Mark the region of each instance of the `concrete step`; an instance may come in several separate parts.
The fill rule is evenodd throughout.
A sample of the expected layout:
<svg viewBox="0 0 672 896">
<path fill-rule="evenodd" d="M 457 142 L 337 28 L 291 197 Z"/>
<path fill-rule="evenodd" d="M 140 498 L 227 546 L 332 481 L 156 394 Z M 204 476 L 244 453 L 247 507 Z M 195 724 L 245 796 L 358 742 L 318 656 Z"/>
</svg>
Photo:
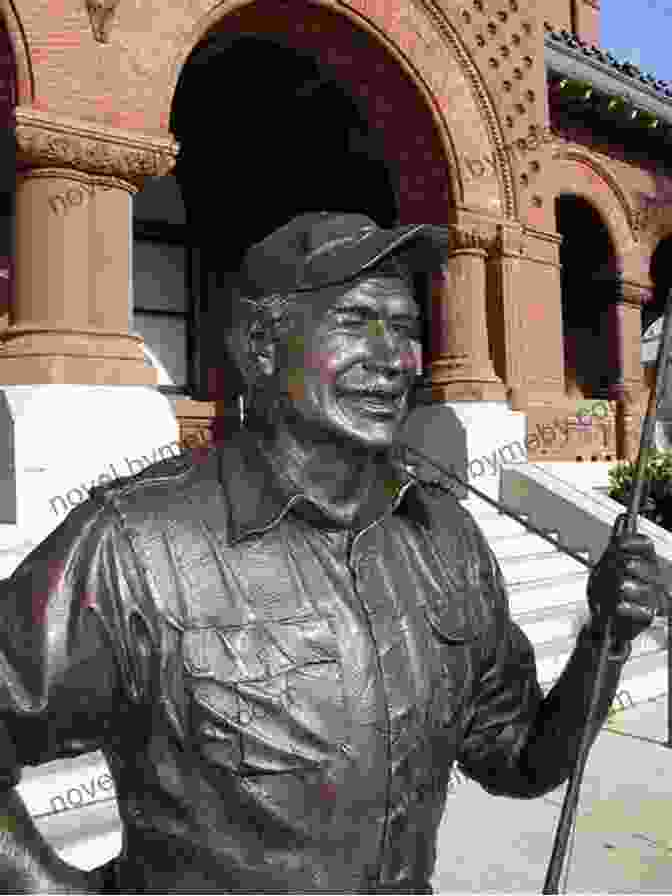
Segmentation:
<svg viewBox="0 0 672 896">
<path fill-rule="evenodd" d="M 511 587 L 522 583 L 533 582 L 541 577 L 552 579 L 573 572 L 580 572 L 586 569 L 580 562 L 563 553 L 557 552 L 551 554 L 546 553 L 516 556 L 502 559 L 500 564 L 505 580 Z"/>
<path fill-rule="evenodd" d="M 547 686 L 559 676 L 564 668 L 574 648 L 576 639 L 574 635 L 572 637 L 540 645 L 535 651 L 539 679 L 543 686 Z M 634 640 L 630 659 L 624 668 L 623 681 L 625 680 L 627 669 L 628 675 L 640 668 L 637 664 L 641 658 L 649 655 L 658 656 L 657 660 L 651 660 L 651 668 L 655 668 L 659 662 L 666 666 L 666 625 L 657 625 Z M 632 662 L 636 665 L 631 667 Z"/>
<path fill-rule="evenodd" d="M 626 706 L 642 702 L 667 693 L 668 686 L 667 658 L 665 649 L 632 656 L 625 665 L 619 686 L 620 702 Z"/>
<path fill-rule="evenodd" d="M 514 620 L 522 629 L 536 648 L 549 642 L 560 642 L 566 639 L 575 638 L 579 630 L 590 613 L 585 595 L 580 600 L 564 604 L 534 610 L 514 616 Z"/>
<path fill-rule="evenodd" d="M 511 518 L 501 514 L 497 514 L 489 517 L 473 517 L 488 541 L 493 537 L 503 536 L 510 536 L 527 534 L 527 530 L 519 523 Z"/>
<path fill-rule="evenodd" d="M 488 537 L 488 542 L 498 560 L 534 554 L 554 554 L 558 549 L 550 542 L 529 532 L 519 534 L 492 536 Z"/>
<path fill-rule="evenodd" d="M 461 505 L 471 513 L 477 519 L 501 515 L 497 509 L 482 499 L 474 495 L 470 496 L 460 501 Z"/>
<path fill-rule="evenodd" d="M 572 604 L 587 600 L 585 590 L 588 577 L 588 570 L 580 572 L 574 572 L 558 575 L 552 578 L 545 576 L 537 579 L 511 584 L 507 583 L 511 612 L 515 616 L 552 607 Z"/>
</svg>

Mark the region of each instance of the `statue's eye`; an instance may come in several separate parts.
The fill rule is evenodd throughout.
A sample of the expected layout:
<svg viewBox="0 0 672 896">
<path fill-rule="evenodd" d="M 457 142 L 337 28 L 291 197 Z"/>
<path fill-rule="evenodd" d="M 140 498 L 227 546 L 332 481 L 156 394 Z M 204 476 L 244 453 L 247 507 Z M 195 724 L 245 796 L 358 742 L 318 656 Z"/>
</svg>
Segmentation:
<svg viewBox="0 0 672 896">
<path fill-rule="evenodd" d="M 372 317 L 367 313 L 355 310 L 345 310 L 337 313 L 337 319 L 339 324 L 343 326 L 359 326 L 364 324 Z"/>
<path fill-rule="evenodd" d="M 418 321 L 414 318 L 408 317 L 410 318 L 398 318 L 392 320 L 392 325 L 394 329 L 402 333 L 412 336 L 418 333 L 419 327 Z"/>
</svg>

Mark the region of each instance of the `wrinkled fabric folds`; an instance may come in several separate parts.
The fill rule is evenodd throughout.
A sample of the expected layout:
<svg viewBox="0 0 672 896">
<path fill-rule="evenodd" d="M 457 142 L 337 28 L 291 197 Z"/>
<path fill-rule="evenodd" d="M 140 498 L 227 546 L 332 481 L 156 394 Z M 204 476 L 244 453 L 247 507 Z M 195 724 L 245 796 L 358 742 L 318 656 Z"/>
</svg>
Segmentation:
<svg viewBox="0 0 672 896">
<path fill-rule="evenodd" d="M 159 463 L 133 478 L 96 489 L 1 587 L 0 712 L 21 763 L 32 764 L 102 748 L 115 781 L 125 834 L 123 855 L 103 876 L 124 892 L 430 892 L 437 836 L 453 762 L 495 793 L 534 797 L 559 785 L 568 774 L 587 706 L 576 686 L 594 670 L 596 648 L 581 641 L 556 689 L 544 701 L 529 640 L 511 619 L 500 570 L 475 522 L 456 500 L 384 463 L 365 511 L 350 531 L 337 525 L 271 471 L 252 434 L 241 433 L 203 457 L 184 456 Z M 600 721 L 604 718 L 621 668 L 612 663 Z"/>
</svg>

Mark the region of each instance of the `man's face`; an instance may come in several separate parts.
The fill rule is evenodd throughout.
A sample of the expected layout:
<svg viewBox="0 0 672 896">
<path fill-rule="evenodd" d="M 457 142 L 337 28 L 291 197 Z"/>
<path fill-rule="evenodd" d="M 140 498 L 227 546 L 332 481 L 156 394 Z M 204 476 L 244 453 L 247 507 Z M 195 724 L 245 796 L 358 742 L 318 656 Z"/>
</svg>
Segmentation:
<svg viewBox="0 0 672 896">
<path fill-rule="evenodd" d="M 416 375 L 420 349 L 419 334 L 419 312 L 410 287 L 401 277 L 373 274 L 358 281 L 348 288 L 325 290 L 310 295 L 287 339 L 278 372 L 282 380 L 280 387 L 286 396 L 285 411 L 314 438 L 340 436 L 377 449 L 390 447 L 401 424 L 407 416 L 409 391 Z"/>
</svg>

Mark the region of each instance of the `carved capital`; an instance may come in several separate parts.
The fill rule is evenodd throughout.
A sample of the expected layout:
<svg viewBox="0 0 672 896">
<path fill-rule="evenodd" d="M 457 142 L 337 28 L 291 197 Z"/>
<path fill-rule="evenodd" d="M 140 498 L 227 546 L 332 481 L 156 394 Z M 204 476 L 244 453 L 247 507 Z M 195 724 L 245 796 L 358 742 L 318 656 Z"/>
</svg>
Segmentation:
<svg viewBox="0 0 672 896">
<path fill-rule="evenodd" d="M 66 167 L 94 174 L 116 176 L 141 188 L 146 177 L 167 175 L 175 163 L 179 147 L 172 138 L 140 137 L 131 133 L 83 122 L 45 114 L 28 107 L 16 107 L 15 112 L 15 132 L 19 165 L 27 167 Z"/>
<path fill-rule="evenodd" d="M 489 240 L 482 234 L 475 230 L 469 231 L 452 225 L 448 227 L 447 253 L 450 254 L 460 251 L 471 250 L 480 250 L 487 251 L 489 244 Z"/>
<path fill-rule="evenodd" d="M 650 289 L 636 282 L 622 279 L 621 283 L 622 297 L 619 297 L 621 302 L 624 304 L 637 307 L 644 305 L 650 300 L 651 294 Z"/>
</svg>

